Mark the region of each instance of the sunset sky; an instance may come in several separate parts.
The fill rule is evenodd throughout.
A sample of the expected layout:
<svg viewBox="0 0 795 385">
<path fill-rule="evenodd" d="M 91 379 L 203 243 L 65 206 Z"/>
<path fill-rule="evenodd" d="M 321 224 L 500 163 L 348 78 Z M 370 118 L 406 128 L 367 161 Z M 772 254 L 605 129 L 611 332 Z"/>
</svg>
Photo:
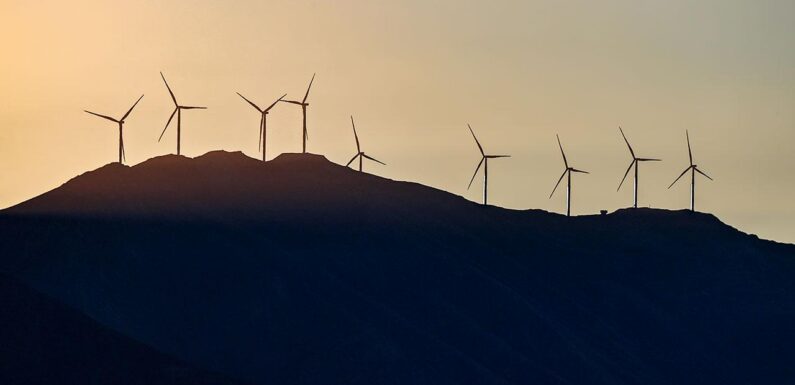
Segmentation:
<svg viewBox="0 0 795 385">
<path fill-rule="evenodd" d="M 313 73 L 318 73 L 309 101 L 309 151 L 343 164 L 356 152 L 348 116 L 354 115 L 364 151 L 389 165 L 367 165 L 366 171 L 392 179 L 416 181 L 476 200 L 482 199 L 480 178 L 466 190 L 480 154 L 465 125 L 472 124 L 487 152 L 512 154 L 513 158 L 490 161 L 489 203 L 515 209 L 536 208 L 565 213 L 565 193 L 547 199 L 564 166 L 554 136 L 559 133 L 571 164 L 592 174 L 574 175 L 573 214 L 590 214 L 632 205 L 631 183 L 615 191 L 631 159 L 617 128 L 621 124 L 639 156 L 663 158 L 663 162 L 641 164 L 640 206 L 678 209 L 688 207 L 688 182 L 666 189 L 687 165 L 686 129 L 690 130 L 695 162 L 716 181 L 698 178 L 697 209 L 712 213 L 741 230 L 779 241 L 795 242 L 795 154 L 795 1 L 716 1 L 480 1 L 458 0 L 356 1 L 0 1 L 0 207 L 8 207 L 56 187 L 78 174 L 117 160 L 117 130 L 113 124 L 82 112 L 87 109 L 119 118 L 142 93 L 146 95 L 124 125 L 128 164 L 176 151 L 176 131 L 168 131 L 160 143 L 156 140 L 174 106 L 157 72 L 163 71 L 181 103 L 209 107 L 183 113 L 183 155 L 196 156 L 215 149 L 241 151 L 256 158 L 259 115 L 234 93 L 238 92 L 266 106 L 283 93 L 300 99 Z M 282 103 L 269 114 L 268 157 L 301 150 L 301 111 L 297 106 Z"/>
</svg>

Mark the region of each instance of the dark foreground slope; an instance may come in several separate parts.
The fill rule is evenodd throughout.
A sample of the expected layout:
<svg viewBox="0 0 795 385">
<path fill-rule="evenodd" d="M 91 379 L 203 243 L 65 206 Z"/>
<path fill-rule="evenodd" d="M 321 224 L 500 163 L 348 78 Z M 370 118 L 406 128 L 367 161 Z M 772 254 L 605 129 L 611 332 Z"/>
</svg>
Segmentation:
<svg viewBox="0 0 795 385">
<path fill-rule="evenodd" d="M 110 330 L 76 311 L 65 307 L 7 276 L 0 275 L 0 302 L 2 306 L 0 313 L 0 383 L 20 385 L 27 384 L 119 384 L 161 385 L 233 384 L 237 383 L 202 370 L 197 370 L 118 333 Z"/>
<path fill-rule="evenodd" d="M 194 159 L 166 155 L 129 168 L 113 164 L 81 176 L 55 190 L 6 211 L 0 217 L 0 252 L 3 269 L 113 328 L 198 366 L 264 384 L 348 383 L 353 384 L 509 384 L 702 384 L 793 383 L 795 377 L 795 284 L 795 247 L 757 239 L 727 226 L 711 215 L 659 210 L 622 210 L 606 216 L 568 218 L 539 211 L 514 211 L 476 205 L 456 196 L 412 183 L 396 182 L 346 169 L 317 156 L 287 154 L 265 164 L 238 154 L 216 152 Z"/>
</svg>

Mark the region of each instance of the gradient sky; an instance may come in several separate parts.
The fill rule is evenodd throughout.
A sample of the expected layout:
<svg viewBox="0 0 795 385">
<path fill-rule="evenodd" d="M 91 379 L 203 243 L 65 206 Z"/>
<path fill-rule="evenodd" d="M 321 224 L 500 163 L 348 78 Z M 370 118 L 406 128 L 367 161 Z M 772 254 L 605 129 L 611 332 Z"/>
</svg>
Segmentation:
<svg viewBox="0 0 795 385">
<path fill-rule="evenodd" d="M 795 118 L 795 1 L 780 1 L 476 1 L 460 0 L 354 1 L 0 1 L 0 207 L 10 206 L 53 188 L 78 174 L 117 160 L 117 129 L 112 123 L 84 114 L 83 109 L 120 117 L 141 93 L 147 94 L 124 125 L 128 164 L 135 164 L 157 155 L 175 152 L 176 131 L 167 132 L 161 143 L 156 141 L 173 107 L 157 71 L 164 71 L 180 102 L 210 107 L 204 111 L 187 111 L 183 116 L 183 155 L 197 156 L 214 149 L 241 151 L 256 158 L 259 114 L 235 95 L 236 90 L 264 105 L 284 93 L 300 98 L 313 72 L 318 72 L 309 106 L 309 151 L 343 164 L 356 152 L 348 116 L 354 114 L 364 150 L 389 166 L 367 165 L 367 170 L 387 178 L 416 181 L 480 201 L 483 188 L 478 179 L 468 192 L 466 186 L 480 157 L 465 124 L 471 123 L 488 152 L 513 154 L 512 158 L 490 162 L 490 202 L 498 206 L 565 211 L 565 193 L 547 198 L 563 168 L 554 135 L 559 132 L 571 164 L 592 174 L 574 176 L 573 213 L 582 214 L 628 206 L 632 199 L 631 185 L 615 190 L 631 159 L 617 129 L 621 124 L 640 156 L 663 158 L 662 164 L 642 164 L 640 205 L 667 208 L 688 207 L 688 183 L 666 188 L 687 165 L 685 129 L 690 130 L 695 160 L 716 181 L 698 180 L 697 209 L 713 213 L 741 230 L 779 241 L 795 242 L 794 166 Z M 269 118 L 269 154 L 300 151 L 300 107 L 286 104 L 275 107 Z"/>
</svg>

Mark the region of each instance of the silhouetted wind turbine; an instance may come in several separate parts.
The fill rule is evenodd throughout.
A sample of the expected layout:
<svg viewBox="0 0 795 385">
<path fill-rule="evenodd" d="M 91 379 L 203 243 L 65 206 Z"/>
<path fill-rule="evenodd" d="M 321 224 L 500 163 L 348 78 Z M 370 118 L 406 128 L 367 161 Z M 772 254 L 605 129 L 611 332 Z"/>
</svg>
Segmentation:
<svg viewBox="0 0 795 385">
<path fill-rule="evenodd" d="M 567 181 L 567 195 L 566 202 L 567 206 L 566 211 L 566 215 L 570 217 L 571 199 L 571 174 L 572 172 L 589 174 L 588 172 L 577 169 L 569 166 L 558 135 L 556 133 L 557 140 L 560 148 L 564 163 L 565 169 L 563 173 L 557 182 L 549 198 L 551 198 L 562 180 L 566 176 L 568 176 Z"/>
<path fill-rule="evenodd" d="M 695 176 L 696 172 L 711 180 L 713 180 L 712 178 L 698 168 L 698 166 L 693 163 L 693 158 L 690 144 L 689 139 L 689 134 L 686 130 L 686 135 L 688 147 L 689 162 L 689 166 L 669 185 L 669 189 L 683 176 L 689 171 L 691 172 L 690 209 L 691 211 L 695 211 Z"/>
<path fill-rule="evenodd" d="M 381 164 L 386 166 L 386 164 L 380 161 L 365 154 L 365 152 L 361 151 L 360 145 L 357 133 L 355 129 L 355 125 L 352 115 L 351 117 L 351 121 L 355 137 L 357 150 L 357 154 L 346 164 L 346 168 L 347 167 L 358 158 L 359 160 L 359 172 L 363 172 L 363 157 L 373 161 Z"/>
<path fill-rule="evenodd" d="M 483 205 L 487 205 L 487 198 L 488 176 L 488 159 L 503 158 L 510 157 L 510 155 L 489 155 L 485 154 L 483 148 L 477 139 L 471 126 L 468 123 L 468 127 L 478 147 L 482 157 L 472 177 L 468 186 L 468 190 L 470 188 L 482 164 L 484 167 L 484 186 L 483 201 Z"/>
<path fill-rule="evenodd" d="M 638 174 L 639 176 L 638 168 L 640 162 L 655 161 L 661 161 L 661 159 L 645 158 L 638 158 L 635 154 L 632 148 L 623 132 L 622 128 L 619 125 L 619 130 L 627 145 L 632 157 L 632 161 L 626 171 L 617 189 L 619 191 L 628 174 L 634 165 L 634 193 L 633 207 L 636 208 L 638 207 Z"/>
<path fill-rule="evenodd" d="M 237 94 L 243 99 L 256 109 L 261 114 L 261 118 L 258 143 L 259 143 L 259 149 L 262 153 L 262 161 L 266 161 L 266 144 L 267 116 L 271 108 L 272 108 L 288 94 L 281 95 L 281 97 L 266 108 L 262 109 L 257 105 L 248 99 L 238 92 Z"/>
<path fill-rule="evenodd" d="M 117 123 L 119 128 L 119 163 L 123 164 L 124 160 L 126 160 L 124 147 L 123 136 L 123 127 L 125 120 L 130 114 L 134 108 L 143 97 L 145 95 L 142 95 L 119 120 L 103 115 L 86 110 L 84 110 L 85 112 Z"/>
<path fill-rule="evenodd" d="M 175 105 L 175 109 L 172 113 L 159 137 L 158 141 L 159 143 L 173 118 L 176 113 L 177 116 L 177 155 L 180 155 L 181 133 L 181 110 L 198 109 L 206 109 L 206 107 L 184 106 L 179 105 L 162 72 L 161 71 L 161 76 L 164 82 Z"/>
<path fill-rule="evenodd" d="M 288 100 L 281 100 L 284 102 L 300 105 L 302 107 L 303 121 L 303 143 L 302 152 L 306 154 L 306 143 L 308 139 L 307 124 L 306 125 L 307 112 L 307 108 L 309 104 L 306 101 L 308 97 L 315 75 L 314 73 L 310 82 L 305 95 L 302 101 Z"/>
</svg>

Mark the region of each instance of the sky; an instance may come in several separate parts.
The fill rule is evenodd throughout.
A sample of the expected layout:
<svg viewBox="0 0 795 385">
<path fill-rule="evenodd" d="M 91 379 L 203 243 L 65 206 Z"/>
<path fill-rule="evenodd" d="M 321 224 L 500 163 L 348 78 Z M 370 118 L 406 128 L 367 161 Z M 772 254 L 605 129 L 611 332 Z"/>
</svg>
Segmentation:
<svg viewBox="0 0 795 385">
<path fill-rule="evenodd" d="M 471 124 L 487 152 L 511 154 L 512 158 L 492 160 L 489 169 L 489 202 L 512 209 L 536 208 L 565 213 L 565 193 L 548 197 L 564 168 L 555 137 L 559 133 L 571 165 L 591 173 L 573 175 L 572 214 L 591 214 L 632 205 L 631 183 L 615 191 L 631 159 L 617 128 L 621 125 L 639 156 L 663 158 L 662 162 L 641 164 L 639 205 L 680 210 L 689 204 L 688 181 L 666 188 L 688 164 L 685 130 L 689 130 L 696 164 L 715 180 L 697 179 L 696 209 L 714 214 L 740 230 L 778 241 L 795 242 L 794 166 L 795 114 L 795 2 L 722 0 L 490 1 L 451 0 L 357 1 L 48 1 L 0 1 L 0 207 L 11 206 L 56 187 L 79 174 L 117 160 L 118 132 L 115 124 L 83 113 L 84 108 L 119 118 L 142 93 L 144 97 L 125 123 L 125 148 L 129 165 L 177 151 L 174 126 L 156 141 L 174 107 L 158 73 L 163 70 L 180 103 L 209 107 L 183 113 L 182 155 L 198 156 L 212 150 L 240 151 L 257 158 L 259 114 L 234 93 L 239 92 L 260 104 L 269 104 L 284 93 L 300 99 L 313 73 L 318 73 L 309 100 L 309 151 L 344 165 L 356 152 L 349 119 L 354 115 L 364 151 L 388 165 L 366 164 L 366 171 L 391 179 L 415 181 L 475 200 L 482 200 L 482 178 L 466 189 L 480 156 L 466 126 Z M 268 117 L 268 157 L 301 150 L 301 112 L 298 106 L 279 103 Z"/>
</svg>

